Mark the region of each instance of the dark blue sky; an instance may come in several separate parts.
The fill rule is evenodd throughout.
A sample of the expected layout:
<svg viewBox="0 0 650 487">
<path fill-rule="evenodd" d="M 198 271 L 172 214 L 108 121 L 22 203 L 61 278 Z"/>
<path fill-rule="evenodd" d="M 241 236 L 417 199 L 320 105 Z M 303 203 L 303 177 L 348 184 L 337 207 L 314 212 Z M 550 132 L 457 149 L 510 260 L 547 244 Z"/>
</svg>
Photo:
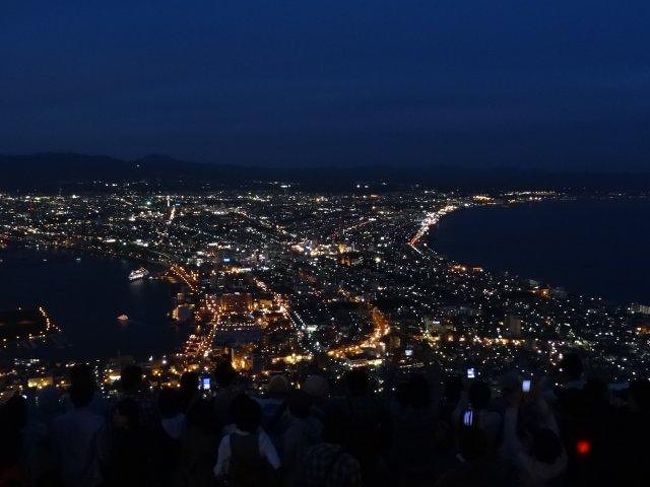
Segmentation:
<svg viewBox="0 0 650 487">
<path fill-rule="evenodd" d="M 641 0 L 622 2 L 591 0 L 450 0 L 394 1 L 246 0 L 58 1 L 2 0 L 0 7 L 0 152 L 77 151 L 131 158 L 154 152 L 197 161 L 294 165 L 353 164 L 451 164 L 570 168 L 649 169 L 650 163 L 650 1 Z"/>
</svg>

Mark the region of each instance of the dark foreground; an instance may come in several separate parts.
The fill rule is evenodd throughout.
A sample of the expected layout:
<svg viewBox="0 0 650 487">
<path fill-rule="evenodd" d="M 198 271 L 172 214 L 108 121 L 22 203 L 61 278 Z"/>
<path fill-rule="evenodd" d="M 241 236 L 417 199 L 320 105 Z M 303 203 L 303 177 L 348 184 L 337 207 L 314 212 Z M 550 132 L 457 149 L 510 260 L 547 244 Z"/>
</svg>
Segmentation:
<svg viewBox="0 0 650 487">
<path fill-rule="evenodd" d="M 33 401 L 13 390 L 2 391 L 0 415 L 0 486 L 266 486 L 478 486 L 647 485 L 648 463 L 645 457 L 650 408 L 649 381 L 632 382 L 627 390 L 614 392 L 597 379 L 583 380 L 580 358 L 568 355 L 562 364 L 564 383 L 550 388 L 543 378 L 533 380 L 529 391 L 523 391 L 521 379 L 513 374 L 500 378 L 500 392 L 496 395 L 485 382 L 448 377 L 439 391 L 434 391 L 426 377 L 418 375 L 407 376 L 391 395 L 376 395 L 365 371 L 353 370 L 332 385 L 316 370 L 300 384 L 292 384 L 282 375 L 271 377 L 263 391 L 253 391 L 224 360 L 213 372 L 211 387 L 195 373 L 184 374 L 179 388 L 151 391 L 137 365 L 122 370 L 119 390 L 109 398 L 99 395 L 91 368 L 80 364 L 72 368 L 63 394 L 58 388 L 43 388 Z"/>
</svg>

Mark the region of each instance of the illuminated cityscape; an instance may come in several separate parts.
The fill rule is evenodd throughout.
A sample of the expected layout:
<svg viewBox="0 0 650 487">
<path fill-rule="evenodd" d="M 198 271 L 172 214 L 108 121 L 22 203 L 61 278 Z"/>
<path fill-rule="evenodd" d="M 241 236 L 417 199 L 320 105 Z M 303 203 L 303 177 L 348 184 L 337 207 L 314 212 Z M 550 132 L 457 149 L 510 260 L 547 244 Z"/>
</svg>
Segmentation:
<svg viewBox="0 0 650 487">
<path fill-rule="evenodd" d="M 215 362 L 228 355 L 233 366 L 255 384 L 262 385 L 270 375 L 281 371 L 297 382 L 317 364 L 335 377 L 352 368 L 367 367 L 375 378 L 378 392 L 393 385 L 401 375 L 417 370 L 436 370 L 455 375 L 471 364 L 485 377 L 497 377 L 517 363 L 522 373 L 543 372 L 553 376 L 564 353 L 577 350 L 587 358 L 591 368 L 614 383 L 648 376 L 650 331 L 647 306 L 611 304 L 599 297 L 584 296 L 512 275 L 491 273 L 473 263 L 454 262 L 429 247 L 427 237 L 445 216 L 461 208 L 489 205 L 508 206 L 539 201 L 570 199 L 570 195 L 557 192 L 520 192 L 469 194 L 413 189 L 375 193 L 363 187 L 343 194 L 302 192 L 278 183 L 265 190 L 230 190 L 184 193 L 143 192 L 111 185 L 109 193 L 61 196 L 0 195 L 0 237 L 4 245 L 104 255 L 128 259 L 133 268 L 130 279 L 155 279 L 170 282 L 177 291 L 168 317 L 189 332 L 185 344 L 162 355 L 132 358 L 146 365 L 153 386 L 175 385 L 185 370 L 210 370 Z M 17 358 L 2 374 L 2 386 L 40 387 L 61 382 L 67 364 Z M 65 325 L 41 310 L 45 323 L 38 328 L 10 326 L 11 315 L 2 324 L 4 346 L 42 344 L 65 332 Z M 106 389 L 110 389 L 123 358 L 95 362 Z M 119 316 L 128 325 L 128 316 Z"/>
<path fill-rule="evenodd" d="M 647 486 L 650 473 L 645 447 L 650 435 L 650 2 L 230 1 L 87 2 L 24 0 L 2 2 L 0 21 L 0 487 L 542 487 Z"/>
</svg>

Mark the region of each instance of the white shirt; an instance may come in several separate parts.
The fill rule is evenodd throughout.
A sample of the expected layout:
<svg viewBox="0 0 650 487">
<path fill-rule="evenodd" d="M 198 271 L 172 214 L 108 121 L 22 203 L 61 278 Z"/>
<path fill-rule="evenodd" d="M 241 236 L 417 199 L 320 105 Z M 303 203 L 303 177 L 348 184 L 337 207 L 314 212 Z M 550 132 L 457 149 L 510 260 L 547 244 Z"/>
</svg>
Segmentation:
<svg viewBox="0 0 650 487">
<path fill-rule="evenodd" d="M 235 428 L 233 432 L 225 436 L 221 441 L 218 451 L 218 460 L 213 470 L 215 477 L 222 477 L 228 473 L 230 459 L 232 454 L 230 439 L 232 435 L 240 435 L 245 436 L 251 434 Z M 280 466 L 280 460 L 277 452 L 270 439 L 266 433 L 260 429 L 258 432 L 258 446 L 260 455 L 267 460 L 272 467 L 277 470 Z"/>
</svg>

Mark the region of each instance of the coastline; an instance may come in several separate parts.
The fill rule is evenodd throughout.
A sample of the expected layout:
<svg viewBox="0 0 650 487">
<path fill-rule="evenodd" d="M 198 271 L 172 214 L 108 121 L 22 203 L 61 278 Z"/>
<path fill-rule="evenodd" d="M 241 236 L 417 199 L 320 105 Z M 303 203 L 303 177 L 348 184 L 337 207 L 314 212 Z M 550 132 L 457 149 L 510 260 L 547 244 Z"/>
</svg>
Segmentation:
<svg viewBox="0 0 650 487">
<path fill-rule="evenodd" d="M 610 256 L 609 249 L 606 244 L 600 249 L 595 249 L 598 239 L 592 236 L 594 231 L 609 237 L 607 244 L 624 246 L 632 241 L 622 232 L 616 230 L 624 225 L 625 212 L 617 210 L 619 205 L 636 204 L 650 217 L 650 198 L 606 195 L 593 197 L 579 197 L 552 199 L 539 202 L 524 202 L 513 205 L 479 205 L 461 208 L 440 222 L 437 228 L 426 236 L 429 250 L 451 262 L 482 266 L 492 273 L 511 275 L 526 280 L 536 280 L 552 286 L 566 288 L 571 294 L 600 297 L 619 304 L 644 303 L 643 295 L 647 296 L 646 301 L 650 301 L 650 284 L 637 289 L 631 289 L 627 297 L 612 285 L 610 291 L 604 286 L 599 290 L 594 281 L 620 281 L 620 274 L 632 265 L 603 267 L 602 272 L 598 272 L 598 265 L 603 261 L 593 255 L 600 253 Z M 549 223 L 547 208 L 556 205 L 568 205 L 559 212 L 560 217 L 552 217 L 557 223 Z M 615 213 L 619 217 L 598 222 L 597 211 Z M 590 218 L 589 212 L 583 210 L 594 205 L 594 222 L 569 220 L 582 216 L 586 219 Z M 589 271 L 588 278 L 580 280 L 576 274 L 585 269 Z M 555 272 L 559 266 L 573 269 L 573 275 L 563 272 Z M 564 243 L 559 238 L 562 232 L 571 234 Z M 644 241 L 650 242 L 650 233 L 646 233 Z M 524 213 L 534 222 L 523 220 Z M 493 247 L 501 247 L 500 255 Z M 643 257 L 640 251 L 633 255 Z M 494 210 L 510 210 L 500 212 Z"/>
<path fill-rule="evenodd" d="M 20 356 L 26 352 L 50 358 L 106 358 L 123 353 L 144 356 L 153 353 L 173 353 L 182 340 L 172 337 L 185 334 L 185 330 L 177 330 L 170 318 L 174 285 L 163 279 L 149 279 L 141 282 L 128 280 L 128 271 L 142 262 L 106 254 L 52 246 L 14 244 L 3 250 L 0 254 L 10 256 L 0 266 L 6 266 L 5 273 L 12 281 L 12 289 L 5 289 L 0 308 L 15 309 L 19 307 L 30 308 L 43 306 L 61 330 L 53 337 L 26 347 L 11 346 L 2 353 Z M 131 318 L 128 323 L 120 323 L 117 317 L 124 313 Z M 161 264 L 156 271 L 165 269 Z"/>
</svg>

